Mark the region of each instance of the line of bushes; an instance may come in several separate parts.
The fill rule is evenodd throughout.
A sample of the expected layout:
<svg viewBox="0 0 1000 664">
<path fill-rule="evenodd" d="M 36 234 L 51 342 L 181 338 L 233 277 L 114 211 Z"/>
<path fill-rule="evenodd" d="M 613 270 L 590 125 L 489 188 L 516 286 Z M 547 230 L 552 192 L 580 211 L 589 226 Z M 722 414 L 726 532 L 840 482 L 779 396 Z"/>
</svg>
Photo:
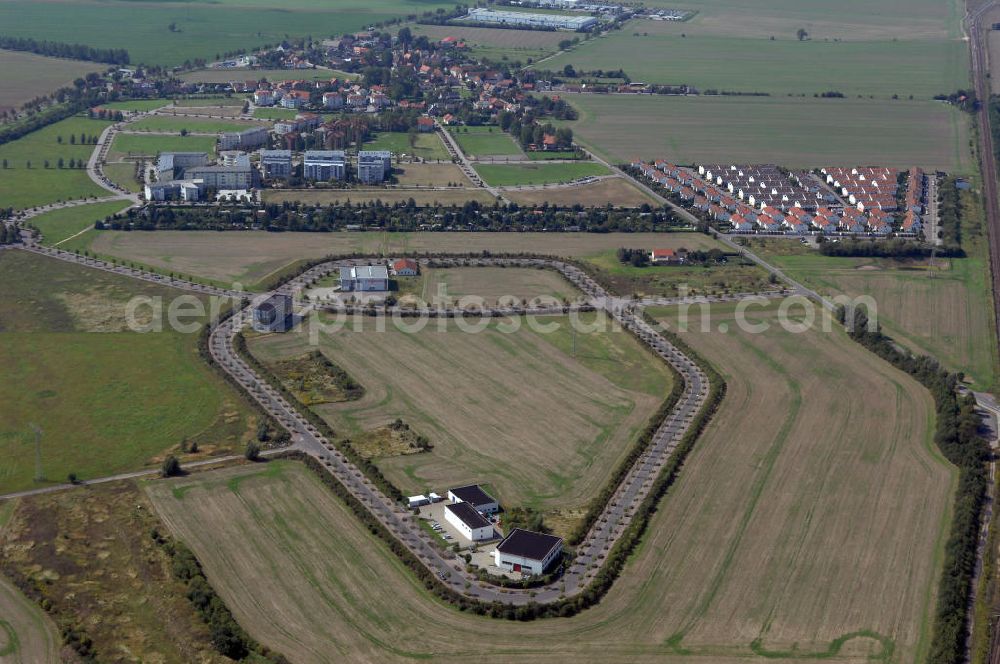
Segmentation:
<svg viewBox="0 0 1000 664">
<path fill-rule="evenodd" d="M 989 455 L 987 443 L 977 435 L 980 424 L 974 394 L 959 395 L 957 389 L 963 376 L 948 372 L 929 356 L 915 355 L 897 345 L 877 327 L 869 331 L 867 313 L 857 308 L 851 314 L 840 307 L 837 318 L 843 323 L 850 316 L 854 326 L 848 330 L 853 339 L 900 370 L 912 376 L 929 390 L 935 401 L 937 418 L 934 440 L 944 457 L 959 468 L 959 481 L 955 496 L 952 525 L 945 547 L 945 555 L 934 619 L 934 631 L 927 663 L 932 664 L 957 664 L 964 661 L 969 607 L 973 576 L 976 564 L 980 525 L 988 481 L 986 465 Z"/>
<path fill-rule="evenodd" d="M 384 476 L 378 467 L 359 453 L 347 439 L 338 440 L 334 431 L 319 415 L 305 405 L 274 376 L 272 371 L 260 362 L 248 349 L 244 335 L 240 333 L 235 336 L 233 345 L 235 352 L 273 387 L 281 393 L 290 404 L 294 404 L 297 409 L 324 437 L 333 442 L 334 446 L 357 467 L 384 493 L 395 501 L 403 501 L 404 493 Z"/>
<path fill-rule="evenodd" d="M 130 58 L 126 49 L 107 49 L 95 48 L 85 45 L 51 41 L 41 41 L 30 38 L 22 38 L 0 35 L 0 48 L 9 50 L 31 52 L 39 55 L 120 65 L 129 64 Z"/>
<path fill-rule="evenodd" d="M 266 662 L 270 664 L 289 664 L 283 655 L 273 652 L 250 637 L 234 618 L 230 610 L 205 577 L 202 567 L 194 553 L 183 543 L 163 535 L 155 528 L 150 531 L 150 538 L 167 553 L 171 560 L 171 568 L 173 576 L 187 585 L 186 596 L 210 629 L 212 644 L 220 654 L 237 661 Z"/>
</svg>

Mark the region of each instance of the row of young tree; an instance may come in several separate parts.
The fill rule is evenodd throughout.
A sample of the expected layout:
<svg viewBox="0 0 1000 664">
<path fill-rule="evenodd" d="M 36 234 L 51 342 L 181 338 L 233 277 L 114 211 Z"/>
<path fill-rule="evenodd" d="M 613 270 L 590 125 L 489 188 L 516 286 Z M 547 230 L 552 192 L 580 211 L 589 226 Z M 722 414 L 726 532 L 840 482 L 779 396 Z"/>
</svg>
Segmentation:
<svg viewBox="0 0 1000 664">
<path fill-rule="evenodd" d="M 0 48 L 9 50 L 24 51 L 47 56 L 122 65 L 128 65 L 131 60 L 126 49 L 110 49 L 96 48 L 81 44 L 36 40 L 32 38 L 19 38 L 10 36 L 0 35 Z"/>
<path fill-rule="evenodd" d="M 936 407 L 936 429 L 933 438 L 944 457 L 959 468 L 959 482 L 955 495 L 951 531 L 945 546 L 945 556 L 935 612 L 934 633 L 927 662 L 931 664 L 957 664 L 964 659 L 967 617 L 973 576 L 976 564 L 981 515 L 984 504 L 988 479 L 986 468 L 989 452 L 987 444 L 978 434 L 980 423 L 974 395 L 970 393 L 960 395 L 958 391 L 963 376 L 946 371 L 934 358 L 914 354 L 903 349 L 874 325 L 870 326 L 866 311 L 859 308 L 850 313 L 842 308 L 838 312 L 839 321 L 854 321 L 848 330 L 851 337 L 871 351 L 922 383 L 932 394 Z"/>
<path fill-rule="evenodd" d="M 404 203 L 384 204 L 377 202 L 321 207 L 292 203 L 269 204 L 261 208 L 241 206 L 193 207 L 149 205 L 140 209 L 134 208 L 96 224 L 98 230 L 248 230 L 324 232 L 360 228 L 395 230 L 475 230 L 508 231 L 567 230 L 593 232 L 635 232 L 666 231 L 687 227 L 671 211 L 646 205 L 638 209 L 623 209 L 610 207 L 586 208 L 581 205 L 566 207 L 551 206 L 523 207 L 516 204 L 484 205 L 473 200 L 461 206 L 436 205 L 420 207 L 411 199 Z"/>
</svg>

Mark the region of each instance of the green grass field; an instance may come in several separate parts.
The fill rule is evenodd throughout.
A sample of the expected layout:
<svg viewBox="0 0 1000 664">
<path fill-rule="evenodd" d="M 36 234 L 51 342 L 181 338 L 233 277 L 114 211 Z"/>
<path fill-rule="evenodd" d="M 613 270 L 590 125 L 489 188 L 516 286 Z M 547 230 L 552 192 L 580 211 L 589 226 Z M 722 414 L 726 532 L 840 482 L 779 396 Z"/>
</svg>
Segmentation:
<svg viewBox="0 0 1000 664">
<path fill-rule="evenodd" d="M 179 132 L 183 129 L 195 133 L 207 133 L 238 132 L 256 126 L 260 126 L 264 123 L 230 120 L 201 119 L 196 117 L 188 117 L 156 115 L 143 118 L 126 126 L 129 130 L 140 131 L 175 131 Z"/>
<path fill-rule="evenodd" d="M 130 206 L 130 202 L 118 200 L 84 205 L 50 211 L 32 218 L 29 223 L 42 233 L 44 245 L 56 245 L 90 227 L 97 221 L 121 211 Z"/>
<path fill-rule="evenodd" d="M 787 167 L 872 164 L 904 168 L 914 165 L 957 172 L 970 172 L 974 165 L 969 146 L 969 118 L 961 112 L 933 101 L 880 101 L 848 99 L 631 96 L 627 95 L 567 95 L 567 99 L 580 111 L 580 118 L 571 124 L 575 138 L 608 159 L 623 162 L 637 157 L 646 159 L 665 158 L 681 163 L 777 163 Z"/>
<path fill-rule="evenodd" d="M 474 166 L 479 175 L 490 185 L 497 186 L 538 185 L 544 184 L 566 182 L 589 176 L 607 175 L 610 171 L 602 165 L 593 162 L 573 163 L 540 163 L 536 162 L 524 164 L 478 164 Z"/>
<path fill-rule="evenodd" d="M 169 105 L 172 101 L 169 99 L 138 99 L 134 100 L 119 101 L 102 104 L 101 108 L 112 110 L 139 112 L 151 111 Z"/>
<path fill-rule="evenodd" d="M 210 61 L 225 52 L 279 43 L 287 37 L 312 35 L 319 38 L 355 31 L 382 20 L 454 6 L 443 0 L 375 0 L 332 4 L 318 0 L 295 0 L 281 5 L 280 11 L 271 3 L 254 0 L 224 0 L 212 3 L 183 3 L 155 0 L 143 2 L 140 10 L 117 3 L 82 3 L 65 0 L 41 3 L 24 0 L 8 0 L 0 4 L 0 22 L 6 35 L 127 49 L 133 63 L 178 65 L 189 59 L 202 58 Z"/>
<path fill-rule="evenodd" d="M 136 168 L 135 162 L 110 162 L 103 165 L 103 173 L 111 180 L 128 191 L 137 192 L 142 191 L 142 184 L 135 178 Z"/>
<path fill-rule="evenodd" d="M 411 148 L 408 132 L 384 132 L 376 135 L 374 139 L 364 144 L 363 149 L 368 150 L 389 150 L 395 155 L 405 154 L 418 157 L 427 160 L 451 160 L 439 136 L 435 133 L 418 133 L 414 144 Z"/>
<path fill-rule="evenodd" d="M 5 74 L 0 80 L 0 110 L 11 108 L 18 108 L 35 97 L 51 93 L 60 87 L 71 86 L 74 79 L 84 76 L 88 73 L 102 70 L 105 66 L 96 63 L 48 57 L 26 52 L 0 50 L 0 68 Z"/>
<path fill-rule="evenodd" d="M 140 334 L 127 330 L 127 303 L 135 296 L 162 297 L 165 308 L 180 292 L 22 252 L 4 252 L 0 257 L 0 280 L 6 287 L 0 306 L 0 357 L 7 378 L 0 385 L 0 454 L 6 460 L 0 469 L 0 493 L 64 482 L 71 471 L 86 479 L 155 465 L 167 450 L 174 451 L 184 437 L 198 442 L 201 450 L 194 458 L 240 448 L 252 420 L 240 397 L 204 364 L 197 353 L 197 335 L 171 331 L 164 316 L 165 331 Z M 43 427 L 42 465 L 47 481 L 36 483 L 32 422 Z M 150 322 L 149 306 L 136 310 L 138 322 Z"/>
<path fill-rule="evenodd" d="M 109 153 L 109 159 L 120 159 L 130 155 L 137 155 L 154 156 L 161 152 L 176 151 L 201 151 L 214 153 L 216 144 L 216 138 L 209 136 L 177 136 L 125 134 L 118 133 L 115 137 Z"/>
<path fill-rule="evenodd" d="M 522 151 L 510 135 L 497 126 L 463 126 L 449 129 L 464 153 L 471 158 L 495 156 L 522 155 Z"/>
<path fill-rule="evenodd" d="M 82 117 L 73 117 L 53 124 L 6 144 L 0 146 L 0 159 L 7 161 L 7 168 L 0 167 L 0 207 L 25 208 L 65 200 L 107 195 L 107 191 L 92 182 L 84 169 L 57 168 L 57 160 L 62 157 L 67 166 L 70 159 L 82 160 L 85 164 L 94 150 L 94 145 L 81 145 L 80 135 L 98 136 L 109 123 Z M 69 143 L 71 134 L 76 139 L 76 145 Z M 44 168 L 44 160 L 50 161 L 50 168 Z M 63 143 L 57 142 L 60 136 Z M 30 160 L 31 168 L 26 165 Z"/>
<path fill-rule="evenodd" d="M 711 89 L 747 92 L 765 92 L 779 96 L 804 94 L 808 96 L 833 90 L 849 96 L 871 95 L 885 100 L 894 94 L 926 100 L 946 90 L 968 87 L 968 57 L 965 42 L 956 39 L 852 41 L 797 40 L 793 31 L 772 41 L 766 37 L 746 38 L 734 35 L 704 34 L 688 24 L 652 24 L 646 20 L 634 20 L 607 36 L 588 41 L 545 62 L 543 68 L 561 71 L 567 64 L 581 70 L 623 68 L 633 81 L 694 86 L 701 90 Z"/>
</svg>

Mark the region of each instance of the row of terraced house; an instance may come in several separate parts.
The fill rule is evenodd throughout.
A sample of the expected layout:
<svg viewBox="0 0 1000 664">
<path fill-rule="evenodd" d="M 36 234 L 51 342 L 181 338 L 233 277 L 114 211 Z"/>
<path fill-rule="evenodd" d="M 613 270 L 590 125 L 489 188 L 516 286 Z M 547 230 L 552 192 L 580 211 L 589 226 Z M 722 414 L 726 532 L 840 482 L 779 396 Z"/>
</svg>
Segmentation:
<svg viewBox="0 0 1000 664">
<path fill-rule="evenodd" d="M 909 171 L 905 210 L 897 199 L 899 172 L 892 169 L 823 169 L 819 172 L 828 182 L 807 173 L 793 173 L 774 166 L 703 165 L 696 168 L 681 167 L 663 160 L 652 162 L 635 161 L 630 165 L 647 178 L 678 196 L 685 205 L 701 212 L 714 221 L 729 224 L 735 233 L 798 234 L 865 234 L 887 237 L 895 232 L 914 233 L 921 231 L 921 216 L 926 193 L 925 177 L 919 169 Z"/>
</svg>

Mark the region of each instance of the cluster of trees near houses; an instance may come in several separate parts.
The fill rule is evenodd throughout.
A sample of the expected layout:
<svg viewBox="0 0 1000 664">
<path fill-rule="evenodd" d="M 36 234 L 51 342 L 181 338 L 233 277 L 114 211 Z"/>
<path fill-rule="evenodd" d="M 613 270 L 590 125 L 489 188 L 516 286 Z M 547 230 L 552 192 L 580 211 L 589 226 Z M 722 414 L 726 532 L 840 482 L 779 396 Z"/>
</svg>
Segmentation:
<svg viewBox="0 0 1000 664">
<path fill-rule="evenodd" d="M 89 74 L 84 78 L 76 79 L 72 87 L 61 88 L 50 95 L 37 98 L 23 107 L 27 117 L 0 127 L 0 145 L 15 140 L 49 125 L 84 111 L 103 102 L 106 96 L 101 77 L 95 74 Z M 4 111 L 0 116 L 4 120 L 16 114 L 12 111 Z"/>
<path fill-rule="evenodd" d="M 484 205 L 473 200 L 461 206 L 435 206 L 418 207 L 412 199 L 406 203 L 346 203 L 333 208 L 295 203 L 269 204 L 259 208 L 239 205 L 206 207 L 163 206 L 149 205 L 140 209 L 133 208 L 95 224 L 96 229 L 129 230 L 232 230 L 303 231 L 322 232 L 363 228 L 385 230 L 475 230 L 510 231 L 565 230 L 595 232 L 622 231 L 626 232 L 667 231 L 686 227 L 685 222 L 666 209 L 646 205 L 638 209 L 566 207 L 557 207 L 546 204 L 539 207 L 524 207 L 514 204 Z"/>
<path fill-rule="evenodd" d="M 716 247 L 707 251 L 699 250 L 689 251 L 681 247 L 677 252 L 684 257 L 684 263 L 700 265 L 713 263 L 715 264 L 727 262 L 726 253 Z M 645 267 L 651 264 L 650 250 L 645 249 L 623 248 L 617 249 L 616 256 L 620 263 L 637 267 Z"/>
<path fill-rule="evenodd" d="M 24 51 L 46 56 L 122 65 L 128 65 L 131 60 L 126 49 L 108 49 L 96 48 L 81 44 L 74 44 L 52 41 L 41 41 L 30 38 L 20 38 L 0 35 L 0 49 Z"/>
<path fill-rule="evenodd" d="M 931 357 L 912 354 L 895 343 L 876 326 L 870 329 L 866 312 L 859 307 L 851 313 L 841 308 L 837 315 L 841 322 L 853 322 L 848 331 L 853 339 L 923 384 L 933 396 L 936 407 L 936 426 L 934 440 L 943 455 L 960 470 L 950 533 L 945 546 L 945 556 L 935 612 L 933 636 L 927 661 L 931 664 L 956 664 L 964 659 L 967 616 L 979 534 L 979 527 L 988 481 L 986 467 L 989 451 L 987 444 L 978 434 L 981 419 L 976 410 L 975 397 L 970 393 L 961 395 L 957 392 L 963 376 L 948 372 Z"/>
</svg>

